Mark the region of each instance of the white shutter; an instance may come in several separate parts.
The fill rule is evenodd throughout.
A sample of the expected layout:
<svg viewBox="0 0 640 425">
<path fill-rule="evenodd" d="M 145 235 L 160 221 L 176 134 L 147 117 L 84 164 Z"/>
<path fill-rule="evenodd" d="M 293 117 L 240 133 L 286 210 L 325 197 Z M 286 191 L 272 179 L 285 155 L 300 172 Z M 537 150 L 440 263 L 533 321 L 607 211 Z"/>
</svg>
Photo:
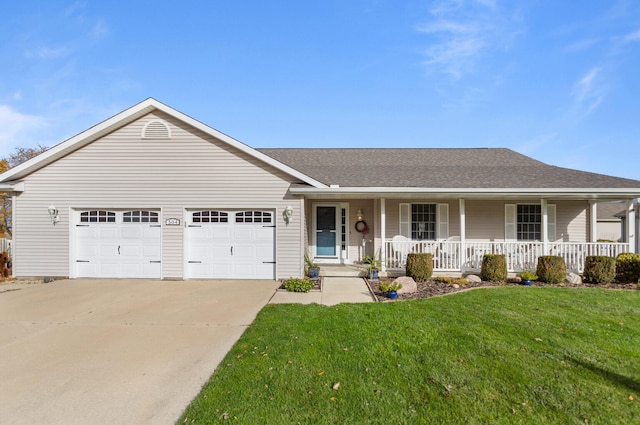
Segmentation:
<svg viewBox="0 0 640 425">
<path fill-rule="evenodd" d="M 548 240 L 552 242 L 556 241 L 556 204 L 547 204 L 547 226 Z"/>
<path fill-rule="evenodd" d="M 437 213 L 436 217 L 437 221 L 437 239 L 447 239 L 449 236 L 449 204 L 437 204 Z"/>
<path fill-rule="evenodd" d="M 400 235 L 404 236 L 411 239 L 411 204 L 407 203 L 399 203 L 399 229 Z"/>
<path fill-rule="evenodd" d="M 517 224 L 517 209 L 515 204 L 505 204 L 505 240 L 517 240 L 517 234 L 516 230 Z"/>
</svg>

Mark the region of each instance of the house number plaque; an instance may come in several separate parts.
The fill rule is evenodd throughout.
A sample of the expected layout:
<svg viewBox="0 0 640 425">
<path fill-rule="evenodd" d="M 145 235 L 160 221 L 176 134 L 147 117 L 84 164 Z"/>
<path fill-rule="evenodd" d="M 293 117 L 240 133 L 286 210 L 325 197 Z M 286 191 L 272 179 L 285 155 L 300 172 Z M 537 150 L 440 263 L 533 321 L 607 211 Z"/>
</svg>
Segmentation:
<svg viewBox="0 0 640 425">
<path fill-rule="evenodd" d="M 176 218 L 169 218 L 165 220 L 165 225 L 180 225 L 181 221 L 180 219 Z"/>
</svg>

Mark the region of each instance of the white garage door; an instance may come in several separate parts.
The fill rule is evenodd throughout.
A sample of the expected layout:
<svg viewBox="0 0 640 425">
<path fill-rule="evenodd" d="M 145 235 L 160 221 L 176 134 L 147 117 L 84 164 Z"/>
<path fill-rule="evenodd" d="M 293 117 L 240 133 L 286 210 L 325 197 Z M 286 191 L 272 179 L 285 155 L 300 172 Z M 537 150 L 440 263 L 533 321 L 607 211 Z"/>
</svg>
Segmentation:
<svg viewBox="0 0 640 425">
<path fill-rule="evenodd" d="M 190 217 L 187 229 L 187 277 L 192 278 L 219 279 L 275 279 L 275 225 L 273 212 L 257 210 L 238 211 L 205 210 L 203 211 L 190 211 Z"/>
<path fill-rule="evenodd" d="M 75 277 L 122 278 L 161 278 L 161 228 L 158 211 L 137 210 L 125 211 L 89 210 L 85 211 L 76 211 L 75 238 Z"/>
</svg>

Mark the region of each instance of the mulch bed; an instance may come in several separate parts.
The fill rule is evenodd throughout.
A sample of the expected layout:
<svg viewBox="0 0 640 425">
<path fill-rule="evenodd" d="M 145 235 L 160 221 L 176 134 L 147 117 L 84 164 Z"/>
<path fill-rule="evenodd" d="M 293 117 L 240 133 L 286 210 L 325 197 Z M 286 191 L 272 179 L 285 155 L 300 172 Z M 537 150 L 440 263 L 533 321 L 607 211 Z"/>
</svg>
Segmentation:
<svg viewBox="0 0 640 425">
<path fill-rule="evenodd" d="M 311 291 L 321 291 L 322 285 L 322 279 L 323 278 L 319 277 L 317 278 L 311 279 L 314 285 Z M 284 281 L 287 279 L 281 279 L 280 282 L 281 283 L 279 287 L 278 286 L 278 290 L 286 290 L 284 287 Z"/>
<path fill-rule="evenodd" d="M 432 280 L 425 282 L 417 282 L 417 292 L 413 293 L 398 294 L 397 300 L 408 300 L 426 298 L 445 295 L 463 291 L 474 288 L 502 286 L 523 286 L 519 283 L 514 281 L 510 281 L 506 283 L 488 282 L 470 282 L 464 285 L 457 285 L 457 287 L 451 284 Z M 555 285 L 541 282 L 532 282 L 532 286 L 542 286 L 567 287 L 602 288 L 624 290 L 638 290 L 638 284 L 634 283 L 589 284 L 588 283 L 576 284 L 571 284 L 567 283 Z M 380 291 L 380 283 L 385 280 L 369 280 L 368 282 L 378 301 L 393 301 L 386 297 L 386 295 Z"/>
</svg>

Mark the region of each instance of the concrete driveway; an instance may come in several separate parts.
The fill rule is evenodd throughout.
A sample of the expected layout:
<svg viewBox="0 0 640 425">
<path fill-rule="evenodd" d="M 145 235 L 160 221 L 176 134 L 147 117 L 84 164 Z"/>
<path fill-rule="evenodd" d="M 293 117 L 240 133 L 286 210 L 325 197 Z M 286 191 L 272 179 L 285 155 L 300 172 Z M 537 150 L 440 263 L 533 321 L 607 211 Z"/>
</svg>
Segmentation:
<svg viewBox="0 0 640 425">
<path fill-rule="evenodd" d="M 184 282 L 133 280 L 67 280 L 39 285 L 0 285 L 0 424 L 173 424 L 188 404 L 196 395 L 228 351 L 272 296 L 278 284 L 274 281 L 192 281 Z"/>
</svg>

